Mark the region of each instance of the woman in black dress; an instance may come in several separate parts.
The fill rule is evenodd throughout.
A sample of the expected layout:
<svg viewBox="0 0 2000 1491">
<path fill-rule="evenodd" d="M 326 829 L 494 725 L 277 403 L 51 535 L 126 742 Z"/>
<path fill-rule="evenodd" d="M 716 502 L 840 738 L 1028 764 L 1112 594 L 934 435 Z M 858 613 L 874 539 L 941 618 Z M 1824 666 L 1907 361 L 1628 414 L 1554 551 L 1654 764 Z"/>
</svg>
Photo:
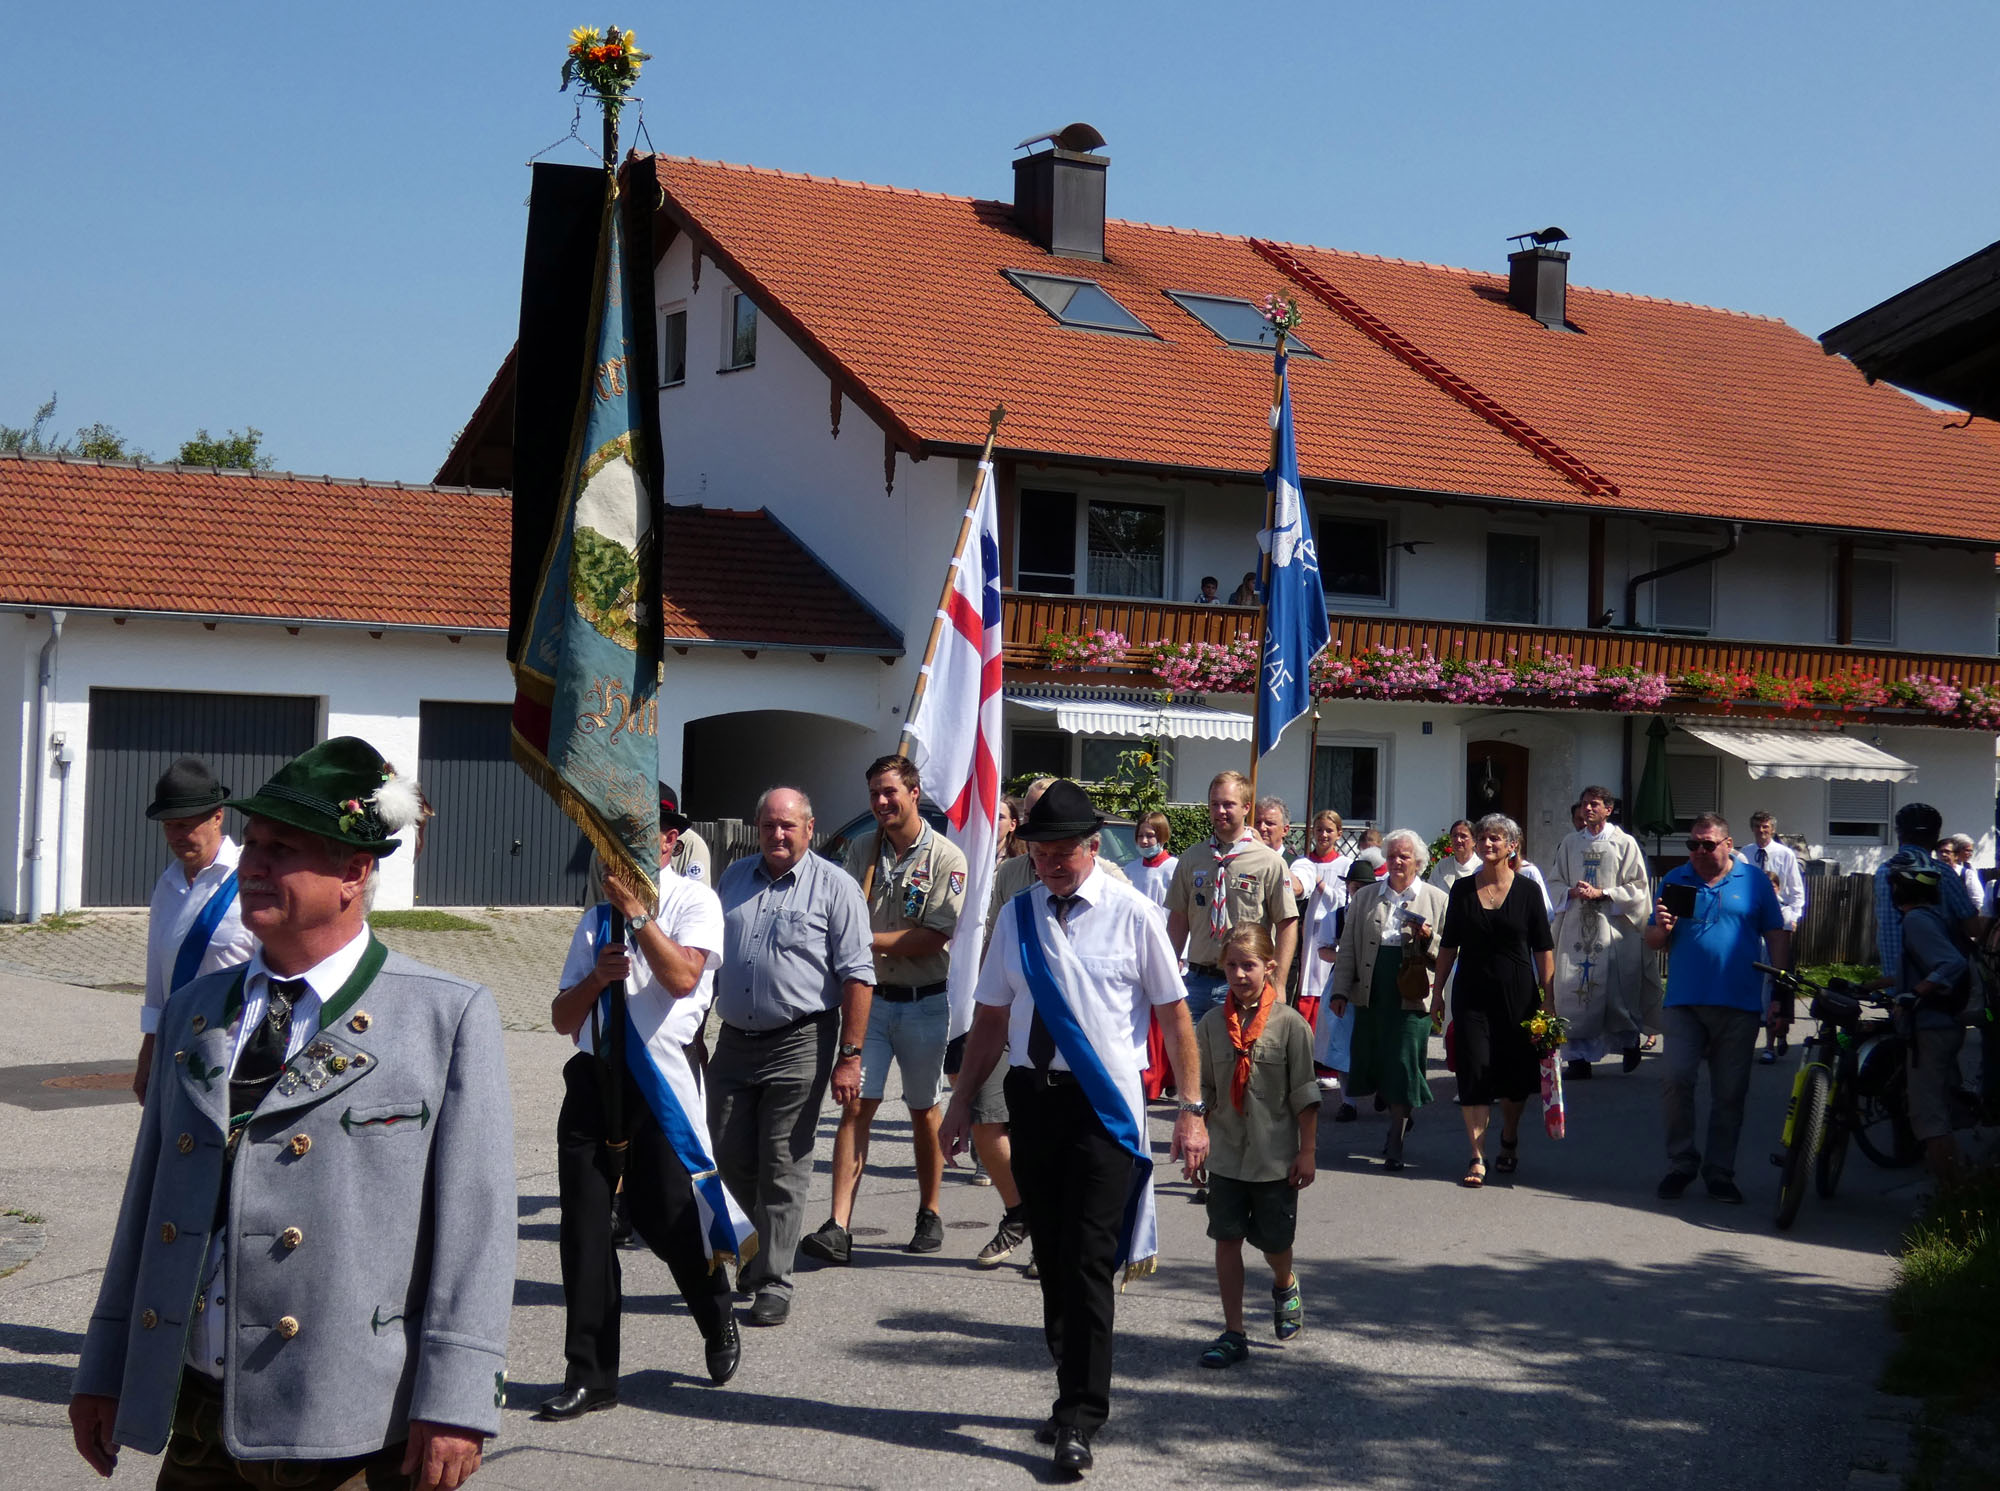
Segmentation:
<svg viewBox="0 0 2000 1491">
<path fill-rule="evenodd" d="M 1453 969 L 1452 1015 L 1458 1098 L 1472 1151 L 1462 1184 L 1482 1187 L 1486 1172 L 1483 1148 L 1492 1105 L 1499 1103 L 1503 1120 L 1495 1169 L 1510 1174 L 1518 1168 L 1519 1127 L 1527 1098 L 1539 1091 L 1540 1059 L 1523 1022 L 1532 1018 L 1553 976 L 1552 936 L 1543 897 L 1533 882 L 1509 867 L 1522 839 L 1520 827 L 1505 815 L 1491 813 L 1473 827 L 1480 868 L 1452 884 L 1443 931 L 1436 986 L 1441 991 Z M 1434 997 L 1433 1016 L 1443 1013 L 1442 995 Z"/>
</svg>

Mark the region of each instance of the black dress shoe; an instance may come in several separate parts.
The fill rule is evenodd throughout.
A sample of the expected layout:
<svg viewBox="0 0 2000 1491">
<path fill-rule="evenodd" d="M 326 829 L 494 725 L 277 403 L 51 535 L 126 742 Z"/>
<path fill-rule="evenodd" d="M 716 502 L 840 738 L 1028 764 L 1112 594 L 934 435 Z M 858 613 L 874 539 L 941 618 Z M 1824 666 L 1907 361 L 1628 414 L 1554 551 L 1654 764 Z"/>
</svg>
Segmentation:
<svg viewBox="0 0 2000 1491">
<path fill-rule="evenodd" d="M 1055 1443 L 1060 1427 L 1054 1417 L 1049 1417 L 1037 1429 L 1035 1436 L 1036 1442 L 1043 1445 L 1051 1446 Z"/>
<path fill-rule="evenodd" d="M 1333 1121 L 1337 1123 L 1351 1123 L 1358 1121 L 1358 1112 L 1353 1102 L 1342 1102 L 1334 1115 Z"/>
<path fill-rule="evenodd" d="M 585 1414 L 615 1407 L 618 1402 L 616 1388 L 591 1388 L 581 1385 L 571 1385 L 540 1405 L 536 1417 L 544 1421 L 563 1421 L 578 1418 Z"/>
<path fill-rule="evenodd" d="M 825 1263 L 841 1266 L 851 1262 L 852 1238 L 849 1230 L 830 1217 L 820 1228 L 801 1239 L 798 1249 L 808 1256 Z"/>
<path fill-rule="evenodd" d="M 1638 1069 L 1642 1060 L 1641 1047 L 1635 1044 L 1624 1051 L 1622 1059 L 1622 1071 L 1628 1074 Z"/>
<path fill-rule="evenodd" d="M 1082 1431 L 1070 1426 L 1059 1427 L 1056 1433 L 1052 1465 L 1057 1473 L 1073 1477 L 1079 1476 L 1093 1467 L 1094 1459 L 1088 1438 Z"/>
<path fill-rule="evenodd" d="M 732 1309 L 725 1307 L 720 1330 L 717 1336 L 707 1343 L 705 1355 L 707 1369 L 712 1383 L 719 1386 L 727 1383 L 737 1372 L 741 1359 L 741 1343 L 740 1332 Z"/>
<path fill-rule="evenodd" d="M 756 1295 L 750 1310 L 751 1323 L 760 1326 L 777 1326 L 785 1323 L 789 1314 L 789 1297 L 775 1291 L 761 1291 Z"/>
<path fill-rule="evenodd" d="M 626 1194 L 621 1190 L 614 1196 L 612 1217 L 611 1242 L 614 1247 L 624 1247 L 631 1244 L 634 1233 Z"/>
<path fill-rule="evenodd" d="M 1696 1178 L 1695 1173 L 1673 1170 L 1663 1177 L 1656 1188 L 1656 1194 L 1659 1199 L 1671 1201 L 1679 1199 L 1686 1191 Z"/>
</svg>

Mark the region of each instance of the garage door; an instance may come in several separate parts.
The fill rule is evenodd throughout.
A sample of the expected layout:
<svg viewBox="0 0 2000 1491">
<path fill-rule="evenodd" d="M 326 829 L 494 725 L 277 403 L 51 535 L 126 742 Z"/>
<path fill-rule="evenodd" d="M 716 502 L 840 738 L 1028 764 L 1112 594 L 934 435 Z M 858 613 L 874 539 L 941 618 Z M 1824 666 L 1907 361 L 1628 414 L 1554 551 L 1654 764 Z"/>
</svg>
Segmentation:
<svg viewBox="0 0 2000 1491">
<path fill-rule="evenodd" d="M 437 814 L 426 833 L 425 851 L 415 867 L 418 903 L 431 906 L 579 906 L 584 903 L 590 850 L 587 840 L 512 760 L 509 747 L 510 706 L 425 700 L 420 715 L 420 770 L 426 793 Z"/>
<path fill-rule="evenodd" d="M 143 816 L 158 780 L 173 760 L 186 754 L 203 758 L 221 784 L 239 795 L 254 791 L 287 761 L 314 745 L 318 737 L 319 701 L 316 697 L 95 689 L 90 690 L 85 815 L 84 904 L 91 906 L 143 906 L 168 858 L 160 830 Z M 240 841 L 241 817 L 230 809 L 225 830 Z"/>
</svg>

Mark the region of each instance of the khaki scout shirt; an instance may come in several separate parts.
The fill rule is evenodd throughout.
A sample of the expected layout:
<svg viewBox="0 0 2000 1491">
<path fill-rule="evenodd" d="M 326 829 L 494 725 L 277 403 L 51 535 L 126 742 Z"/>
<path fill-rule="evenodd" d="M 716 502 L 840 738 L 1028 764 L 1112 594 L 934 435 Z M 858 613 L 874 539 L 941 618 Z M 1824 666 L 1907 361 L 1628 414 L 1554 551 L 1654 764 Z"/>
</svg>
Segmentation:
<svg viewBox="0 0 2000 1491">
<path fill-rule="evenodd" d="M 879 847 L 873 891 L 868 897 L 871 931 L 882 932 L 921 928 L 942 932 L 949 939 L 956 927 L 963 901 L 967 866 L 961 851 L 926 823 L 909 850 L 898 858 L 886 834 L 864 832 L 849 846 L 845 867 L 854 880 L 865 885 L 871 856 Z M 920 986 L 944 982 L 949 970 L 949 947 L 921 959 L 875 953 L 876 984 Z"/>
<path fill-rule="evenodd" d="M 1282 1002 L 1276 1004 L 1251 1050 L 1252 1068 L 1242 1113 L 1237 1112 L 1230 1097 L 1237 1056 L 1227 1031 L 1227 998 L 1204 1015 L 1197 1027 L 1199 1066 L 1210 1148 L 1208 1167 L 1213 1174 L 1251 1183 L 1284 1179 L 1299 1150 L 1297 1115 L 1322 1102 L 1313 1062 L 1311 1029 L 1302 1016 Z"/>
<path fill-rule="evenodd" d="M 1279 925 L 1298 916 L 1298 906 L 1284 859 L 1259 840 L 1241 840 L 1227 866 L 1226 910 L 1229 929 L 1260 922 L 1275 936 Z M 1168 913 L 1178 912 L 1186 918 L 1189 928 L 1188 962 L 1213 965 L 1219 962 L 1220 945 L 1210 928 L 1210 901 L 1217 892 L 1217 850 L 1212 840 L 1203 840 L 1182 853 L 1165 905 Z"/>
</svg>

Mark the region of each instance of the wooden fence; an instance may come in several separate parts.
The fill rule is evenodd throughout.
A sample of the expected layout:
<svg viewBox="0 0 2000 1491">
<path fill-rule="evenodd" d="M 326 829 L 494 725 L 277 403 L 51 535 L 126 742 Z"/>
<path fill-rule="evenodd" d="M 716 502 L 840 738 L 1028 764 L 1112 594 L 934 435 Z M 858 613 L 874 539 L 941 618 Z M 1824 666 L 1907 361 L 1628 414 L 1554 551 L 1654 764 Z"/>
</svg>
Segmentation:
<svg viewBox="0 0 2000 1491">
<path fill-rule="evenodd" d="M 1874 965 L 1877 961 L 1873 875 L 1816 874 L 1805 876 L 1807 908 L 1795 938 L 1796 960 L 1801 965 L 1839 963 Z"/>
</svg>

